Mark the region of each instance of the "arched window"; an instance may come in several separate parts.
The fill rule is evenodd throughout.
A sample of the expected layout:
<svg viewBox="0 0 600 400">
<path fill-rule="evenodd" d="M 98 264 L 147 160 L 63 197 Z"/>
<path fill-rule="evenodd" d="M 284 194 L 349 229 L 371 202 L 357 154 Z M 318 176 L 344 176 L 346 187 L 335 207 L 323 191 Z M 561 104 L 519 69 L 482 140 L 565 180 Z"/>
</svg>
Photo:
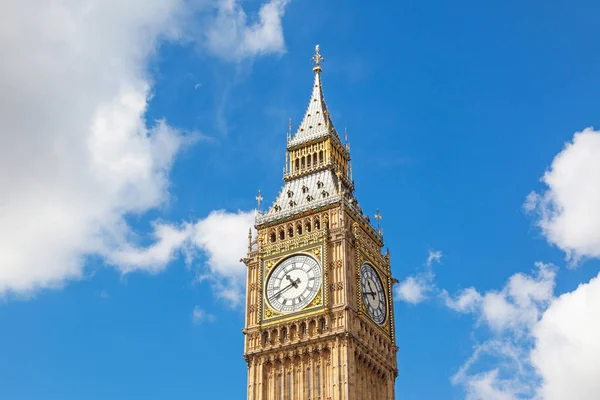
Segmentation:
<svg viewBox="0 0 600 400">
<path fill-rule="evenodd" d="M 316 151 L 313 155 L 313 166 L 316 166 L 317 164 L 317 155 Z"/>
<path fill-rule="evenodd" d="M 284 327 L 282 330 L 281 338 L 282 340 L 286 340 L 288 337 L 288 333 L 287 328 Z"/>
<path fill-rule="evenodd" d="M 306 335 L 306 329 L 307 331 L 306 323 L 304 322 L 302 322 L 300 326 L 300 333 L 302 336 Z"/>
<path fill-rule="evenodd" d="M 316 324 L 315 320 L 311 320 L 309 324 L 308 329 L 309 335 L 311 335 L 315 333 L 316 328 Z"/>
<path fill-rule="evenodd" d="M 295 162 L 295 172 L 297 172 L 298 171 L 300 167 L 300 163 L 299 159 L 296 159 Z"/>
<path fill-rule="evenodd" d="M 319 322 L 320 327 L 320 331 L 322 332 L 326 330 L 326 322 L 325 318 L 321 318 Z"/>
<path fill-rule="evenodd" d="M 301 159 L 301 168 L 304 169 L 306 164 L 305 163 L 305 158 L 304 155 Z"/>
<path fill-rule="evenodd" d="M 269 336 L 268 332 L 264 332 L 263 335 L 263 345 L 264 345 L 268 344 L 269 340 Z"/>
<path fill-rule="evenodd" d="M 309 233 L 311 232 L 311 223 L 310 221 L 306 221 L 305 226 L 306 232 Z"/>
<path fill-rule="evenodd" d="M 289 226 L 288 231 L 288 237 L 290 237 L 290 238 L 294 236 L 293 227 L 294 226 Z"/>
<path fill-rule="evenodd" d="M 302 224 L 299 222 L 297 225 L 297 234 L 300 235 L 302 234 Z"/>
<path fill-rule="evenodd" d="M 323 162 L 323 153 L 322 149 L 319 153 L 319 163 L 322 164 Z"/>
<path fill-rule="evenodd" d="M 310 167 L 311 165 L 311 157 L 310 153 L 307 157 L 307 167 Z"/>
<path fill-rule="evenodd" d="M 314 221 L 314 226 L 316 230 L 320 229 L 320 221 L 319 217 L 316 217 Z"/>
<path fill-rule="evenodd" d="M 279 239 L 281 240 L 285 239 L 285 233 L 283 229 L 280 229 L 279 234 Z"/>
<path fill-rule="evenodd" d="M 275 231 L 271 231 L 270 239 L 272 243 L 276 241 L 276 235 Z"/>
</svg>

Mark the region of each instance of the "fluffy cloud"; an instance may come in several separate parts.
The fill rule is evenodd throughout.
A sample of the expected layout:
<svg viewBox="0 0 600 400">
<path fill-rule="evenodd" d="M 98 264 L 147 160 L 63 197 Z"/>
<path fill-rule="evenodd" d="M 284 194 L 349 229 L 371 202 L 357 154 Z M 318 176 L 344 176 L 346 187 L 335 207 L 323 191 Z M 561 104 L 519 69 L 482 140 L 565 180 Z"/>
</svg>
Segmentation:
<svg viewBox="0 0 600 400">
<path fill-rule="evenodd" d="M 576 290 L 562 295 L 553 301 L 534 328 L 533 333 L 536 343 L 535 347 L 531 353 L 531 359 L 542 380 L 538 392 L 540 398 L 547 400 L 559 400 L 573 398 L 580 400 L 593 400 L 598 398 L 600 391 L 600 362 L 600 320 L 598 316 L 600 312 L 600 274 L 588 283 L 580 285 Z"/>
<path fill-rule="evenodd" d="M 68 280 L 82 278 L 87 256 L 99 256 L 127 272 L 139 269 L 158 272 L 176 255 L 178 244 L 189 236 L 180 226 L 155 223 L 154 230 L 157 245 L 141 251 L 129 243 L 136 237 L 126 222 L 127 215 L 140 215 L 169 201 L 169 172 L 179 150 L 190 141 L 164 121 L 146 121 L 144 117 L 151 92 L 152 82 L 146 67 L 161 41 L 191 39 L 194 11 L 207 12 L 191 6 L 199 3 L 179 0 L 82 1 L 78 0 L 44 1 L 27 0 L 4 3 L 0 19 L 0 45 L 3 50 L 3 61 L 0 65 L 0 87 L 4 88 L 0 101 L 0 186 L 2 193 L 0 218 L 0 296 L 10 293 L 29 294 L 41 288 L 58 287 Z M 233 48 L 239 58 L 283 50 L 280 17 L 285 3 L 270 1 L 261 8 L 258 24 L 247 25 L 238 2 L 229 1 L 230 8 L 238 13 L 235 20 L 240 49 Z M 228 274 L 230 270 L 221 268 L 223 258 L 204 234 L 196 238 L 199 249 L 208 252 L 209 267 Z M 207 33 L 212 53 L 221 54 L 219 44 Z"/>
<path fill-rule="evenodd" d="M 455 311 L 475 314 L 477 322 L 476 326 L 489 328 L 489 336 L 476 346 L 472 356 L 452 378 L 452 383 L 463 385 L 468 399 L 514 399 L 533 398 L 547 400 L 574 398 L 581 400 L 596 400 L 600 391 L 600 365 L 597 361 L 600 356 L 600 324 L 597 317 L 600 312 L 600 275 L 571 292 L 555 297 L 553 293 L 555 282 L 555 269 L 543 263 L 536 263 L 537 269 L 533 274 L 514 274 L 502 290 L 480 293 L 474 288 L 465 289 L 454 296 L 442 291 L 446 305 Z M 572 266 L 583 259 L 600 257 L 600 132 L 589 128 L 575 134 L 572 139 L 554 159 L 541 180 L 548 187 L 542 192 L 530 192 L 523 207 L 535 216 L 535 222 L 549 242 L 561 248 Z"/>
<path fill-rule="evenodd" d="M 417 304 L 427 299 L 429 293 L 435 290 L 434 280 L 435 276 L 432 269 L 434 263 L 440 263 L 443 255 L 441 251 L 435 250 L 430 250 L 424 266 L 425 270 L 413 276 L 410 276 L 398 284 L 398 285 L 395 289 L 395 299 L 412 304 Z"/>
<path fill-rule="evenodd" d="M 555 276 L 555 268 L 538 262 L 536 271 L 530 275 L 519 274 L 513 275 L 502 290 L 480 294 L 472 289 L 460 293 L 453 298 L 448 297 L 448 305 L 457 311 L 473 313 L 477 319 L 477 325 L 489 328 L 491 334 L 475 347 L 473 354 L 451 379 L 453 384 L 463 385 L 468 400 L 511 399 L 533 398 L 547 400 L 560 400 L 570 398 L 581 400 L 596 400 L 600 391 L 600 365 L 597 361 L 600 356 L 600 324 L 597 317 L 600 306 L 600 275 L 571 292 L 555 297 L 553 291 Z M 471 304 L 467 307 L 457 307 L 456 304 Z"/>
<path fill-rule="evenodd" d="M 259 11 L 257 20 L 249 24 L 247 14 L 235 0 L 218 0 L 216 6 L 217 12 L 216 17 L 211 21 L 205 32 L 205 44 L 210 51 L 225 59 L 238 60 L 259 54 L 272 53 L 281 53 L 284 49 L 283 31 L 281 22 L 288 0 L 271 0 L 262 5 Z"/>
<path fill-rule="evenodd" d="M 544 175 L 541 181 L 547 185 L 547 189 L 541 193 L 535 192 L 530 193 L 524 205 L 525 210 L 535 213 L 537 224 L 548 241 L 566 252 L 568 259 L 574 263 L 584 257 L 600 258 L 600 132 L 589 128 L 574 135 L 572 141 L 566 144 L 564 148 L 554 159 L 549 170 Z"/>
<path fill-rule="evenodd" d="M 124 273 L 142 270 L 155 273 L 163 270 L 171 260 L 185 254 L 188 264 L 200 256 L 206 260 L 198 270 L 198 280 L 202 281 L 207 280 L 212 284 L 217 296 L 227 301 L 234 306 L 239 304 L 243 295 L 243 286 L 245 282 L 245 266 L 239 260 L 247 252 L 247 239 L 248 229 L 254 224 L 254 212 L 244 212 L 230 213 L 221 210 L 211 212 L 207 217 L 193 222 L 185 222 L 180 224 L 154 223 L 154 242 L 147 247 L 134 245 L 127 242 L 106 256 L 106 260 L 114 265 Z"/>
<path fill-rule="evenodd" d="M 529 352 L 535 342 L 532 333 L 553 298 L 556 268 L 551 265 L 538 262 L 535 270 L 530 274 L 519 273 L 512 276 L 502 290 L 487 292 L 481 295 L 475 288 L 469 288 L 452 297 L 445 292 L 442 293 L 448 306 L 458 312 L 475 314 L 478 326 L 488 328 L 489 334 L 486 340 L 476 346 L 473 354 L 452 378 L 452 382 L 464 386 L 468 400 L 491 399 L 515 399 L 533 396 L 536 388 L 537 376 L 534 367 L 529 361 Z"/>
</svg>

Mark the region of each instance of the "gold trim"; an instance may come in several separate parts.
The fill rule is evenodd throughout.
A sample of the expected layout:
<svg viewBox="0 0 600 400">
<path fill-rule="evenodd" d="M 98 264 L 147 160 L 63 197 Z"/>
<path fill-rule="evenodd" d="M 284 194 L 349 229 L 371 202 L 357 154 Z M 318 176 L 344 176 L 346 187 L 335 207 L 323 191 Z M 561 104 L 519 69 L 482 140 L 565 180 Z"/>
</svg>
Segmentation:
<svg viewBox="0 0 600 400">
<path fill-rule="evenodd" d="M 315 306 L 319 306 L 322 305 L 322 297 L 320 292 L 318 292 L 314 298 L 303 310 L 307 308 L 311 308 Z"/>
<path fill-rule="evenodd" d="M 293 318 L 304 317 L 306 313 L 323 306 L 323 296 L 326 295 L 325 289 L 328 280 L 326 274 L 326 268 L 324 264 L 326 260 L 326 253 L 323 249 L 324 243 L 320 242 L 315 246 L 314 244 L 275 255 L 266 257 L 262 260 L 263 270 L 260 275 L 262 291 L 261 296 L 261 302 L 263 306 L 262 320 L 258 323 L 264 325 L 273 321 L 279 322 Z M 266 287 L 269 277 L 277 266 L 287 258 L 299 255 L 304 255 L 312 258 L 316 260 L 321 268 L 322 280 L 320 289 L 310 303 L 300 310 L 288 314 L 275 311 L 270 306 L 266 297 Z M 287 316 L 283 320 L 281 316 Z"/>
</svg>

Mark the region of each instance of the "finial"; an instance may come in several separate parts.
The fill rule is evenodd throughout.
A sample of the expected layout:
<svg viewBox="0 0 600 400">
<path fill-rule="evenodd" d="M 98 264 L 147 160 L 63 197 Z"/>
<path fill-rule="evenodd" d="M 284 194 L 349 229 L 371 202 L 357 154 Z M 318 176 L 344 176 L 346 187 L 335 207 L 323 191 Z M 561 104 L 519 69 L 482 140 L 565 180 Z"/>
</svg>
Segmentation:
<svg viewBox="0 0 600 400">
<path fill-rule="evenodd" d="M 262 191 L 258 190 L 258 195 L 257 193 L 256 199 L 258 203 L 258 211 L 259 215 L 261 211 L 260 208 L 261 202 L 263 199 L 262 195 L 261 197 L 261 192 Z"/>
<path fill-rule="evenodd" d="M 347 128 L 344 128 L 345 135 L 344 133 L 345 145 L 346 150 L 349 154 L 350 150 L 350 145 L 348 141 L 348 135 Z"/>
<path fill-rule="evenodd" d="M 286 150 L 285 159 L 285 164 L 284 171 L 284 175 L 288 175 L 287 174 L 289 170 L 289 154 Z"/>
<path fill-rule="evenodd" d="M 292 120 L 290 116 L 288 126 L 287 141 L 290 142 L 292 137 Z"/>
<path fill-rule="evenodd" d="M 382 218 L 381 214 L 380 213 L 379 209 L 376 209 L 376 212 L 374 216 L 377 220 L 377 225 L 378 233 L 381 233 L 380 221 Z"/>
<path fill-rule="evenodd" d="M 313 63 L 314 61 L 315 66 L 313 67 L 313 71 L 317 72 L 315 73 L 320 73 L 322 70 L 321 66 L 321 62 L 325 59 L 319 54 L 320 48 L 318 44 L 315 47 L 315 54 L 312 58 Z"/>
<path fill-rule="evenodd" d="M 252 228 L 249 228 L 248 237 L 248 253 L 250 253 L 252 249 Z"/>
</svg>

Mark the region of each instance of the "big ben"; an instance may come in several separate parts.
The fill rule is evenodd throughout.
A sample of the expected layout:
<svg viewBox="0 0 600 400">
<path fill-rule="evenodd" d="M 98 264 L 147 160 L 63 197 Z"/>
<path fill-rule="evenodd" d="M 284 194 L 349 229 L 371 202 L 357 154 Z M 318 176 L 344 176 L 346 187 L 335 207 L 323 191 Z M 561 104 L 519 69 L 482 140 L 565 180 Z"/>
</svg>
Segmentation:
<svg viewBox="0 0 600 400">
<path fill-rule="evenodd" d="M 274 202 L 263 212 L 258 209 L 255 223 L 256 237 L 249 233 L 248 254 L 243 260 L 247 267 L 246 307 L 244 356 L 248 367 L 247 400 L 394 400 L 394 384 L 397 372 L 393 301 L 389 251 L 383 254 L 383 236 L 379 228 L 373 226 L 356 199 L 351 167 L 349 146 L 343 142 L 334 126 L 324 100 L 321 79 L 323 58 L 317 45 L 313 61 L 314 82 L 305 115 L 294 134 L 288 133 L 283 187 Z"/>
</svg>

